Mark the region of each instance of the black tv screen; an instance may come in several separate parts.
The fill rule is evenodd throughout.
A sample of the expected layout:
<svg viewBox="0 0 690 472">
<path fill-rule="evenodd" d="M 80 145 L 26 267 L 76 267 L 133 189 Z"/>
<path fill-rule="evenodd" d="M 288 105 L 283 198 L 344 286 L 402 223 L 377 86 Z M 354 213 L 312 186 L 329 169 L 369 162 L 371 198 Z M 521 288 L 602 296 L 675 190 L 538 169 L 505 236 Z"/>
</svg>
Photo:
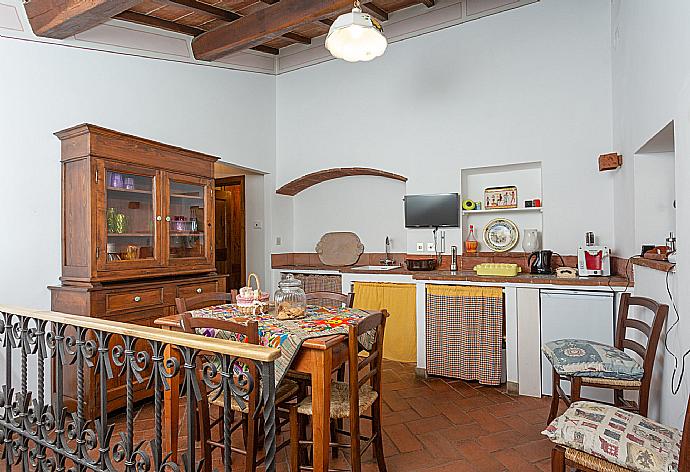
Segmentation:
<svg viewBox="0 0 690 472">
<path fill-rule="evenodd" d="M 423 195 L 409 195 L 405 197 L 405 226 L 408 228 L 431 227 L 459 227 L 460 201 L 459 194 L 453 193 L 451 194 Z"/>
</svg>

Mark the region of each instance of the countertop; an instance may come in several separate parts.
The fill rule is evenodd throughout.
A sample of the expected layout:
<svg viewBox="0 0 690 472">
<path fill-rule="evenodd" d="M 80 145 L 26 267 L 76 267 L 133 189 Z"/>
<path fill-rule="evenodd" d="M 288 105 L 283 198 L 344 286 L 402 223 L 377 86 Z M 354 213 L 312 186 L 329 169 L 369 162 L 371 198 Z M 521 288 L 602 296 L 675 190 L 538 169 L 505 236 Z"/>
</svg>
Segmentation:
<svg viewBox="0 0 690 472">
<path fill-rule="evenodd" d="M 354 270 L 356 266 L 336 267 L 321 265 L 282 265 L 273 267 L 274 270 L 289 271 L 325 271 L 345 273 L 386 275 L 410 275 L 416 280 L 429 280 L 469 282 L 485 282 L 497 284 L 539 284 L 577 286 L 592 286 L 631 287 L 635 285 L 622 276 L 604 277 L 592 277 L 558 278 L 554 275 L 544 275 L 520 274 L 514 277 L 488 276 L 478 276 L 472 271 L 462 271 L 452 272 L 448 270 L 420 271 L 410 271 L 403 267 L 385 271 L 376 271 Z"/>
</svg>

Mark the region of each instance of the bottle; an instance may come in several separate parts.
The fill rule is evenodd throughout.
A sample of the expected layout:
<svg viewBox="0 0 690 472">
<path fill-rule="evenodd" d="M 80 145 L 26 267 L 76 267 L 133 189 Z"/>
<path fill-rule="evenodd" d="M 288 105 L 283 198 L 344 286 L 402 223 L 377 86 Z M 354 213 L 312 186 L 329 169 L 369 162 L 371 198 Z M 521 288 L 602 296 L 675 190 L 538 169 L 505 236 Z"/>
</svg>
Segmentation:
<svg viewBox="0 0 690 472">
<path fill-rule="evenodd" d="M 457 271 L 457 246 L 453 245 L 452 247 L 451 245 L 451 257 L 450 270 L 454 272 Z"/>
<path fill-rule="evenodd" d="M 469 233 L 465 241 L 465 253 L 476 253 L 478 248 L 478 243 L 475 237 L 474 232 L 474 225 L 470 225 Z"/>
</svg>

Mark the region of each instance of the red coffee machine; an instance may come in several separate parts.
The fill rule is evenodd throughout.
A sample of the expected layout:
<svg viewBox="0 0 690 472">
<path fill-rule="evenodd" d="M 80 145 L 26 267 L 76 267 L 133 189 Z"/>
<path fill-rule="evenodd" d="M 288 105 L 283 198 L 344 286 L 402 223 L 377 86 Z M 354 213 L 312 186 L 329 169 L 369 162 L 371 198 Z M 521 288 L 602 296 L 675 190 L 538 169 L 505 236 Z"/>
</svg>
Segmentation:
<svg viewBox="0 0 690 472">
<path fill-rule="evenodd" d="M 595 236 L 593 232 L 588 232 L 585 236 L 586 242 L 585 246 L 578 249 L 578 275 L 583 277 L 592 276 L 610 276 L 610 251 L 608 247 L 595 245 Z"/>
</svg>

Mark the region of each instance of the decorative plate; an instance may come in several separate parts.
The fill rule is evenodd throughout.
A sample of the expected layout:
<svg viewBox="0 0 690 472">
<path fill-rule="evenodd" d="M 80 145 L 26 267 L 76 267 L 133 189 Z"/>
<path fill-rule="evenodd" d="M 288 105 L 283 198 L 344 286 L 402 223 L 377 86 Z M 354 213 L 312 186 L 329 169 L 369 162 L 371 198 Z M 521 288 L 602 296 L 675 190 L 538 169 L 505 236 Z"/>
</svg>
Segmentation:
<svg viewBox="0 0 690 472">
<path fill-rule="evenodd" d="M 484 241 L 494 252 L 505 252 L 509 251 L 515 247 L 519 238 L 519 234 L 517 226 L 510 220 L 502 218 L 491 220 L 484 228 Z"/>
</svg>

